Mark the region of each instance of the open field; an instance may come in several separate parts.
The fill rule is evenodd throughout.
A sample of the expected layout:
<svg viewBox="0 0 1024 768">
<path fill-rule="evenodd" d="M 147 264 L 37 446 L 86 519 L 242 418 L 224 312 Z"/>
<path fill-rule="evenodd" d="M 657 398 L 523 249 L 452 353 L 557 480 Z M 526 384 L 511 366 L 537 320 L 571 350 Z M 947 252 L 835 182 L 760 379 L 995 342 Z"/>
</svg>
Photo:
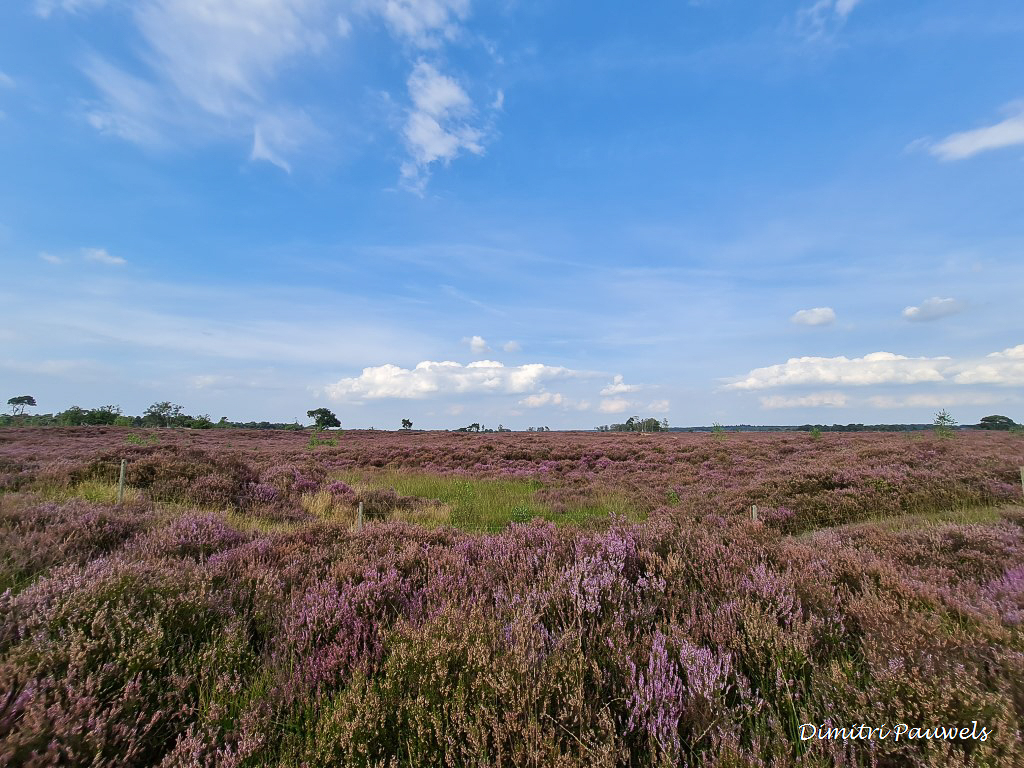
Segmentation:
<svg viewBox="0 0 1024 768">
<path fill-rule="evenodd" d="M 1024 765 L 1024 521 L 1019 470 L 1024 463 L 1024 437 L 1007 433 L 915 434 L 702 434 L 502 433 L 490 434 L 343 432 L 312 445 L 308 433 L 56 428 L 0 430 L 0 732 L 0 763 L 15 765 L 508 765 L 806 765 Z M 987 728 L 987 739 L 802 741 L 800 725 L 839 725 Z M 120 458 L 128 459 L 126 501 L 115 503 Z M 353 531 L 355 505 L 361 501 L 369 519 L 365 530 Z"/>
</svg>

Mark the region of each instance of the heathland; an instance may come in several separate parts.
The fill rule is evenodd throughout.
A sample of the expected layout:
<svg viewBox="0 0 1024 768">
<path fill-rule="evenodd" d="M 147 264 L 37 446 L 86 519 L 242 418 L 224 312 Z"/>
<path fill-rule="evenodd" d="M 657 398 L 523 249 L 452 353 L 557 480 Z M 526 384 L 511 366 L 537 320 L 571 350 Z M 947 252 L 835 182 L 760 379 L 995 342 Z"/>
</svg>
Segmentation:
<svg viewBox="0 0 1024 768">
<path fill-rule="evenodd" d="M 136 766 L 547 766 L 1024 765 L 1024 509 L 1021 494 L 1024 436 L 1007 432 L 806 434 L 291 432 L 84 427 L 0 429 L 0 763 L 7 765 Z M 988 738 L 801 740 L 804 724 L 985 728 Z M 125 497 L 118 503 L 121 460 L 125 465 Z"/>
</svg>

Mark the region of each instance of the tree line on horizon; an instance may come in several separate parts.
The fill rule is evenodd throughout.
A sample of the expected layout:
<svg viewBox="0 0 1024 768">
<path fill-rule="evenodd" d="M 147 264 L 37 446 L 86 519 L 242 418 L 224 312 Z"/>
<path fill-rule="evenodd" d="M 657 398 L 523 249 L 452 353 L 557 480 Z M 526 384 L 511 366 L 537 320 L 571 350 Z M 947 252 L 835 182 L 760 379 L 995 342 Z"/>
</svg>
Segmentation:
<svg viewBox="0 0 1024 768">
<path fill-rule="evenodd" d="M 262 421 L 236 422 L 223 417 L 215 423 L 208 414 L 188 415 L 182 406 L 168 401 L 153 402 L 140 416 L 125 415 L 118 405 L 107 405 L 86 409 L 76 405 L 58 413 L 28 414 L 25 409 L 37 407 L 36 399 L 30 395 L 20 395 L 7 399 L 11 414 L 0 414 L 0 426 L 114 426 L 139 427 L 175 427 L 199 429 L 224 429 L 302 430 L 308 428 L 297 421 L 289 423 Z M 594 427 L 597 432 L 699 432 L 732 431 L 754 432 L 788 431 L 811 432 L 920 431 L 934 429 L 934 423 L 924 424 L 807 424 L 796 426 L 716 425 L 712 426 L 670 427 L 667 419 L 641 418 L 634 416 L 624 422 Z M 958 425 L 943 411 L 953 428 L 993 430 L 1020 430 L 1024 427 L 1007 416 L 995 414 L 983 417 L 977 425 Z M 323 407 L 306 411 L 317 429 L 340 428 L 341 422 L 332 411 Z M 474 423 L 453 431 L 483 433 L 514 431 L 501 425 L 496 430 Z M 403 417 L 401 430 L 412 430 L 412 421 Z M 550 431 L 549 427 L 530 427 L 527 431 Z"/>
</svg>

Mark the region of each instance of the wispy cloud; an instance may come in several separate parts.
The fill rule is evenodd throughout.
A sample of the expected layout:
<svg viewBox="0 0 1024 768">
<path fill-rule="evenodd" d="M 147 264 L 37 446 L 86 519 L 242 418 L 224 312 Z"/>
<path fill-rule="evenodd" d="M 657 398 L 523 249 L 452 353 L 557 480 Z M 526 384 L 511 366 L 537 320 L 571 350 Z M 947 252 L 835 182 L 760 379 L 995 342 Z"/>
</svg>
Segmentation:
<svg viewBox="0 0 1024 768">
<path fill-rule="evenodd" d="M 51 264 L 60 264 L 64 263 L 65 259 L 59 256 L 46 252 L 41 252 L 37 255 L 41 260 Z"/>
<path fill-rule="evenodd" d="M 423 361 L 410 370 L 391 364 L 365 368 L 359 376 L 342 379 L 324 388 L 325 394 L 333 400 L 344 401 L 385 398 L 416 399 L 454 394 L 524 394 L 538 391 L 544 383 L 554 380 L 585 376 L 589 374 L 562 367 L 536 363 L 507 367 L 496 361 L 483 360 L 464 365 L 451 361 Z"/>
<path fill-rule="evenodd" d="M 801 33 L 809 39 L 817 40 L 829 37 L 845 24 L 849 16 L 856 6 L 860 4 L 861 0 L 818 0 L 811 5 L 801 8 L 797 14 L 797 26 Z"/>
<path fill-rule="evenodd" d="M 521 352 L 522 348 L 520 343 L 514 340 L 510 340 L 502 345 L 502 349 L 507 353 L 516 353 Z"/>
<path fill-rule="evenodd" d="M 798 396 L 773 395 L 760 398 L 761 406 L 767 409 L 833 407 L 846 407 L 849 401 L 848 396 L 842 393 L 834 392 L 814 393 Z"/>
<path fill-rule="evenodd" d="M 119 256 L 113 255 L 103 248 L 83 248 L 81 252 L 84 258 L 88 261 L 113 266 L 120 266 L 127 263 L 125 259 Z"/>
<path fill-rule="evenodd" d="M 603 413 L 614 414 L 625 412 L 633 406 L 632 402 L 623 398 L 607 398 L 601 400 L 598 406 L 598 410 Z"/>
<path fill-rule="evenodd" d="M 831 307 L 818 307 L 817 308 L 805 309 L 799 310 L 790 317 L 791 322 L 802 325 L 813 326 L 820 326 L 833 324 L 836 319 L 836 313 Z"/>
<path fill-rule="evenodd" d="M 442 71 L 443 49 L 463 37 L 463 25 L 470 15 L 470 0 L 364 0 L 339 17 L 333 3 L 326 0 L 262 0 L 245 4 L 236 0 L 142 0 L 127 7 L 141 40 L 139 61 L 117 63 L 98 53 L 86 55 L 81 66 L 100 97 L 86 108 L 86 120 L 100 132 L 152 148 L 183 141 L 203 142 L 251 136 L 250 160 L 268 162 L 290 173 L 294 159 L 304 149 L 326 139 L 326 134 L 301 106 L 281 99 L 277 85 L 287 67 L 319 57 L 354 34 L 353 21 L 379 19 L 409 57 L 411 69 L 406 85 L 410 104 L 401 133 L 409 158 L 401 165 L 401 180 L 407 188 L 422 193 L 435 163 L 448 164 L 462 153 L 482 154 L 486 129 L 464 85 Z M 45 18 L 58 12 L 77 13 L 100 7 L 102 0 L 37 0 L 36 12 Z M 483 111 L 490 113 L 500 110 L 500 101 Z"/>
<path fill-rule="evenodd" d="M 402 165 L 402 178 L 407 187 L 421 192 L 428 179 L 430 166 L 439 161 L 447 164 L 464 151 L 479 155 L 483 153 L 483 132 L 472 123 L 474 112 L 472 103 L 465 91 L 454 79 L 443 74 L 433 65 L 424 61 L 418 61 L 407 81 L 409 93 L 413 106 L 408 115 L 404 130 L 404 135 L 411 159 Z"/>
<path fill-rule="evenodd" d="M 66 13 L 75 13 L 98 8 L 106 4 L 107 0 L 36 0 L 34 4 L 34 10 L 41 17 L 46 18 L 56 11 L 62 11 Z"/>
<path fill-rule="evenodd" d="M 14 79 L 1 70 L 0 72 L 0 88 L 14 88 L 16 85 Z"/>
<path fill-rule="evenodd" d="M 963 304 L 952 298 L 934 297 L 924 301 L 918 306 L 907 306 L 901 313 L 903 318 L 913 322 L 923 322 L 935 320 L 955 314 L 963 310 Z"/>
<path fill-rule="evenodd" d="M 921 140 L 914 144 L 923 144 L 931 154 L 943 161 L 949 161 L 967 159 L 983 152 L 1024 144 L 1024 103 L 1014 102 L 1003 109 L 1009 114 L 1005 119 L 991 125 L 952 134 L 934 143 L 927 140 Z"/>
</svg>

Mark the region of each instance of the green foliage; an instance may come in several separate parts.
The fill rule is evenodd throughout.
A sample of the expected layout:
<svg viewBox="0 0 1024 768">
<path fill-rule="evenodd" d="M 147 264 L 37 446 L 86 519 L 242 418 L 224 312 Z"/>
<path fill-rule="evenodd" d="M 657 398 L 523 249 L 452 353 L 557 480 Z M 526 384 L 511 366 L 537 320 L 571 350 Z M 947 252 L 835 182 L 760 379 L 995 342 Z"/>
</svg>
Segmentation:
<svg viewBox="0 0 1024 768">
<path fill-rule="evenodd" d="M 402 429 L 406 430 L 410 430 L 413 426 L 413 422 L 409 419 L 403 418 L 401 421 L 401 425 Z"/>
<path fill-rule="evenodd" d="M 725 431 L 724 426 L 720 423 L 716 421 L 713 424 L 711 431 L 713 436 L 719 439 L 724 439 L 725 435 Z"/>
<path fill-rule="evenodd" d="M 7 402 L 12 411 L 12 415 L 17 416 L 23 415 L 26 407 L 36 407 L 37 403 L 34 397 L 30 395 L 22 395 L 10 398 Z"/>
<path fill-rule="evenodd" d="M 313 419 L 317 428 L 321 430 L 332 427 L 341 427 L 341 423 L 334 413 L 326 408 L 323 407 L 307 411 L 307 416 Z"/>
<path fill-rule="evenodd" d="M 1013 420 L 1008 417 L 1000 415 L 992 415 L 981 418 L 978 428 L 986 430 L 1002 430 L 1006 431 L 1011 430 L 1018 425 Z"/>
<path fill-rule="evenodd" d="M 935 415 L 933 422 L 935 434 L 940 437 L 945 438 L 949 438 L 953 436 L 955 427 L 957 426 L 957 422 L 944 408 Z"/>
<path fill-rule="evenodd" d="M 822 435 L 822 431 L 817 425 L 811 429 L 810 434 L 811 438 L 815 440 L 820 440 Z"/>
<path fill-rule="evenodd" d="M 321 438 L 322 431 L 318 426 L 313 432 L 310 437 L 307 447 L 312 450 L 320 446 L 337 446 L 338 442 L 337 438 Z"/>
<path fill-rule="evenodd" d="M 167 427 L 177 425 L 181 419 L 183 410 L 182 406 L 166 401 L 162 401 L 153 404 L 147 408 L 143 415 L 142 420 L 145 426 Z"/>
</svg>

